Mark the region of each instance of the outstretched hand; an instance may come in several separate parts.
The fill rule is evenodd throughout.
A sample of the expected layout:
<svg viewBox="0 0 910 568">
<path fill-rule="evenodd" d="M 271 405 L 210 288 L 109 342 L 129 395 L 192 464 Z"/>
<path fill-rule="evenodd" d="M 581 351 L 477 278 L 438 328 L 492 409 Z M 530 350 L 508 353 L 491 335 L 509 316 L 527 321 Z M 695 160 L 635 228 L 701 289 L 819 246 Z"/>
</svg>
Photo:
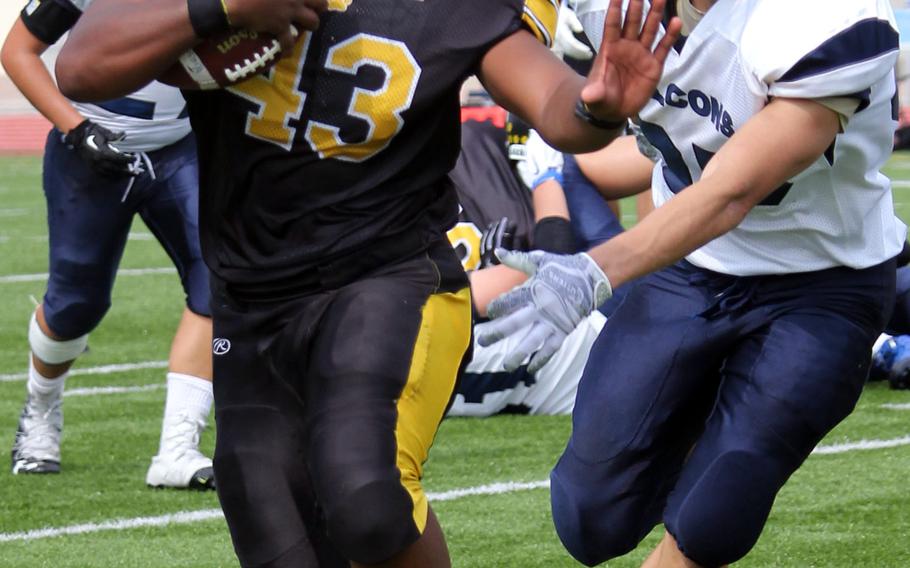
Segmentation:
<svg viewBox="0 0 910 568">
<path fill-rule="evenodd" d="M 581 98 L 589 111 L 599 119 L 610 122 L 619 122 L 638 113 L 652 95 L 662 74 L 663 66 L 670 49 L 676 41 L 680 33 L 681 23 L 678 18 L 673 18 L 667 27 L 665 35 L 654 45 L 663 17 L 665 0 L 653 0 L 646 16 L 644 15 L 643 0 L 630 0 L 624 22 L 622 15 L 622 0 L 611 0 L 605 18 L 602 41 L 585 86 L 581 92 Z"/>
</svg>

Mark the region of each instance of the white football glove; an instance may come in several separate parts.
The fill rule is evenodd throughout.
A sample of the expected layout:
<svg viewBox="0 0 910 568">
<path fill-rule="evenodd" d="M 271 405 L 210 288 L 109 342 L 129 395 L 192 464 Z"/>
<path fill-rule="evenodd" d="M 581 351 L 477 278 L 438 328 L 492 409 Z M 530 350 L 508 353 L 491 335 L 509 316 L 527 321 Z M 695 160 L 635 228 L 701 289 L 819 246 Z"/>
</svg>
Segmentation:
<svg viewBox="0 0 910 568">
<path fill-rule="evenodd" d="M 516 168 L 520 178 L 527 187 L 532 190 L 548 179 L 555 179 L 562 185 L 562 173 L 564 161 L 562 152 L 550 147 L 535 130 L 531 130 L 525 145 L 526 156 L 524 160 L 517 163 Z"/>
<path fill-rule="evenodd" d="M 532 354 L 527 370 L 533 373 L 542 368 L 556 352 L 565 338 L 588 315 L 612 295 L 612 286 L 604 273 L 591 257 L 585 253 L 570 255 L 558 255 L 537 250 L 529 252 L 499 250 L 495 251 L 503 264 L 522 271 L 531 276 L 524 284 L 502 295 L 489 304 L 487 311 L 492 320 L 476 326 L 475 331 L 479 345 L 488 346 L 508 336 L 524 332 L 524 337 L 517 343 L 515 350 L 504 359 L 504 368 L 509 371 L 517 369 Z"/>
<path fill-rule="evenodd" d="M 556 34 L 553 49 L 554 52 L 561 57 L 564 55 L 573 59 L 585 61 L 592 59 L 594 55 L 593 50 L 587 45 L 575 37 L 575 34 L 583 32 L 583 27 L 572 8 L 564 2 L 560 6 Z"/>
</svg>

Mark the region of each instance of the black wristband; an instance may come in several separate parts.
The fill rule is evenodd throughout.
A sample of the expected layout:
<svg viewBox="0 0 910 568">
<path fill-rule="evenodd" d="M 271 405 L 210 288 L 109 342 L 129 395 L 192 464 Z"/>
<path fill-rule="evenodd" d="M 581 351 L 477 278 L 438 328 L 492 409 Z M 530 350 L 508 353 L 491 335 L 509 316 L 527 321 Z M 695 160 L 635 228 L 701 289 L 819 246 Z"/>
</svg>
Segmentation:
<svg viewBox="0 0 910 568">
<path fill-rule="evenodd" d="M 195 33 L 198 38 L 206 38 L 230 28 L 230 24 L 223 0 L 187 0 L 190 21 Z"/>
<path fill-rule="evenodd" d="M 572 254 L 578 252 L 578 248 L 573 229 L 569 220 L 556 216 L 549 216 L 541 219 L 535 224 L 532 237 L 532 244 L 535 249 L 557 254 Z"/>
<path fill-rule="evenodd" d="M 579 118 L 594 127 L 605 130 L 616 130 L 625 127 L 629 120 L 625 119 L 618 121 L 608 121 L 599 119 L 592 114 L 588 109 L 586 104 L 579 98 L 575 106 L 574 112 L 575 116 Z"/>
</svg>

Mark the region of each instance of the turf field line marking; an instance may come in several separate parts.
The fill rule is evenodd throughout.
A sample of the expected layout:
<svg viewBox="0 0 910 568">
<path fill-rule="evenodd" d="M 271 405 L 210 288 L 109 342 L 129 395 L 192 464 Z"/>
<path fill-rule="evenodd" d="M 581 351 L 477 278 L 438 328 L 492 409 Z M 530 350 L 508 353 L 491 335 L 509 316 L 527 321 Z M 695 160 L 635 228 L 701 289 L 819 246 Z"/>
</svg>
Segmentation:
<svg viewBox="0 0 910 568">
<path fill-rule="evenodd" d="M 897 410 L 910 410 L 910 403 L 886 403 L 879 406 L 884 409 Z"/>
<path fill-rule="evenodd" d="M 38 529 L 29 531 L 9 533 L 0 533 L 0 542 L 27 541 L 63 536 L 75 535 L 115 530 L 123 530 L 146 527 L 159 527 L 174 524 L 184 524 L 222 518 L 224 513 L 219 509 L 209 509 L 196 511 L 185 511 L 153 517 L 141 517 L 111 520 L 99 523 L 88 523 L 63 527 Z"/>
<path fill-rule="evenodd" d="M 64 391 L 64 397 L 73 397 L 118 394 L 145 392 L 159 390 L 165 388 L 165 384 L 150 384 L 152 385 L 132 386 L 118 386 L 96 387 L 70 389 Z"/>
<path fill-rule="evenodd" d="M 60 527 L 51 527 L 20 532 L 0 533 L 0 542 L 29 541 L 50 538 L 108 531 L 150 527 L 160 527 L 173 524 L 185 524 L 223 518 L 223 514 L 220 508 L 194 511 L 185 511 L 152 517 L 144 517 L 117 519 L 96 523 L 89 523 Z M 463 497 L 479 495 L 495 495 L 527 490 L 545 488 L 549 486 L 549 480 L 530 482 L 505 482 L 434 493 L 427 493 L 428 499 L 433 502 L 457 500 Z"/>
<path fill-rule="evenodd" d="M 89 375 L 99 375 L 112 374 L 136 370 L 151 369 L 160 369 L 168 367 L 168 361 L 148 361 L 146 362 L 119 364 L 114 364 L 92 367 L 74 369 L 70 371 L 70 376 Z M 22 373 L 0 374 L 0 382 L 11 382 L 25 380 L 29 375 L 25 372 Z"/>
<path fill-rule="evenodd" d="M 903 189 L 906 188 L 910 188 L 910 181 L 902 180 L 892 180 L 891 182 L 892 188 L 899 188 Z"/>
<path fill-rule="evenodd" d="M 857 442 L 853 442 L 823 446 L 818 446 L 813 450 L 812 454 L 837 454 L 860 450 L 871 450 L 889 448 L 910 445 L 910 436 L 904 436 L 904 437 L 887 440 L 861 440 Z"/>
<path fill-rule="evenodd" d="M 463 497 L 481 495 L 494 495 L 549 487 L 549 480 L 543 480 L 531 482 L 509 482 L 495 483 L 482 486 L 451 490 L 437 493 L 428 493 L 427 496 L 430 501 L 447 501 L 459 499 Z"/>
<path fill-rule="evenodd" d="M 117 272 L 117 276 L 139 276 L 165 274 L 172 274 L 176 273 L 176 269 L 172 267 L 163 267 L 159 268 L 122 269 Z M 36 282 L 46 281 L 48 277 L 48 273 L 37 273 L 35 274 L 24 274 L 0 276 L 0 284 L 5 283 Z"/>
<path fill-rule="evenodd" d="M 15 217 L 24 216 L 29 213 L 29 209 L 25 208 L 0 208 L 0 217 Z"/>
</svg>

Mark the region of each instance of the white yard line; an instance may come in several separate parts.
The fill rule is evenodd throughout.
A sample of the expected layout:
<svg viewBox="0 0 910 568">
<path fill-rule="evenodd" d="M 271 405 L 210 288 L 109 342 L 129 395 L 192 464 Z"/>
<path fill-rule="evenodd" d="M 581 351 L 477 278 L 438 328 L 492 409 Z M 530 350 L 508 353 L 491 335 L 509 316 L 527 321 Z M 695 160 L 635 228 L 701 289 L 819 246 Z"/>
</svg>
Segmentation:
<svg viewBox="0 0 910 568">
<path fill-rule="evenodd" d="M 904 437 L 887 440 L 861 440 L 857 442 L 851 442 L 826 446 L 819 446 L 813 450 L 812 454 L 837 454 L 855 451 L 871 450 L 889 448 L 910 445 L 910 436 L 904 436 Z"/>
<path fill-rule="evenodd" d="M 884 409 L 897 410 L 910 410 L 910 403 L 886 403 L 879 406 Z"/>
<path fill-rule="evenodd" d="M 117 272 L 117 276 L 138 276 L 167 274 L 176 274 L 176 269 L 172 267 L 162 267 L 160 268 L 122 269 Z M 49 274 L 45 273 L 40 273 L 36 274 L 24 274 L 0 276 L 0 284 L 7 283 L 32 282 L 41 282 L 47 280 Z"/>
<path fill-rule="evenodd" d="M 902 180 L 892 180 L 891 182 L 892 188 L 910 188 L 910 181 Z"/>
<path fill-rule="evenodd" d="M 119 364 L 115 364 L 74 369 L 70 371 L 70 376 L 91 375 L 99 375 L 112 374 L 137 370 L 148 369 L 160 369 L 167 368 L 169 362 L 165 361 L 148 361 L 146 362 Z M 27 373 L 0 374 L 0 382 L 10 382 L 21 381 L 27 379 Z"/>
<path fill-rule="evenodd" d="M 6 217 L 4 218 L 25 216 L 29 213 L 29 209 L 25 208 L 0 208 L 0 217 Z"/>
<path fill-rule="evenodd" d="M 118 519 L 96 523 L 88 523 L 55 528 L 51 527 L 27 531 L 8 533 L 0 533 L 0 542 L 30 541 L 54 537 L 147 527 L 160 527 L 175 524 L 185 524 L 223 518 L 223 514 L 218 508 L 195 511 L 185 511 L 153 517 L 142 517 Z M 433 502 L 450 501 L 470 496 L 495 495 L 545 488 L 549 486 L 548 479 L 531 482 L 505 482 L 439 492 L 428 492 L 428 499 Z M 861 450 L 869 450 L 910 445 L 910 435 L 889 440 L 865 440 L 858 442 L 816 447 L 812 454 L 835 454 Z"/>
<path fill-rule="evenodd" d="M 220 508 L 195 511 L 185 511 L 153 517 L 142 517 L 110 520 L 98 523 L 88 523 L 56 528 L 48 528 L 12 533 L 0 533 L 0 542 L 29 541 L 48 538 L 116 530 L 123 530 L 147 527 L 158 527 L 175 524 L 185 524 L 223 518 Z M 549 487 L 549 482 L 545 480 L 530 483 L 508 482 L 427 494 L 428 499 L 433 502 L 454 500 L 473 495 L 494 495 Z"/>
<path fill-rule="evenodd" d="M 165 383 L 153 384 L 137 386 L 118 386 L 96 387 L 68 389 L 64 390 L 64 397 L 74 397 L 134 393 L 161 390 L 165 388 Z"/>
</svg>

